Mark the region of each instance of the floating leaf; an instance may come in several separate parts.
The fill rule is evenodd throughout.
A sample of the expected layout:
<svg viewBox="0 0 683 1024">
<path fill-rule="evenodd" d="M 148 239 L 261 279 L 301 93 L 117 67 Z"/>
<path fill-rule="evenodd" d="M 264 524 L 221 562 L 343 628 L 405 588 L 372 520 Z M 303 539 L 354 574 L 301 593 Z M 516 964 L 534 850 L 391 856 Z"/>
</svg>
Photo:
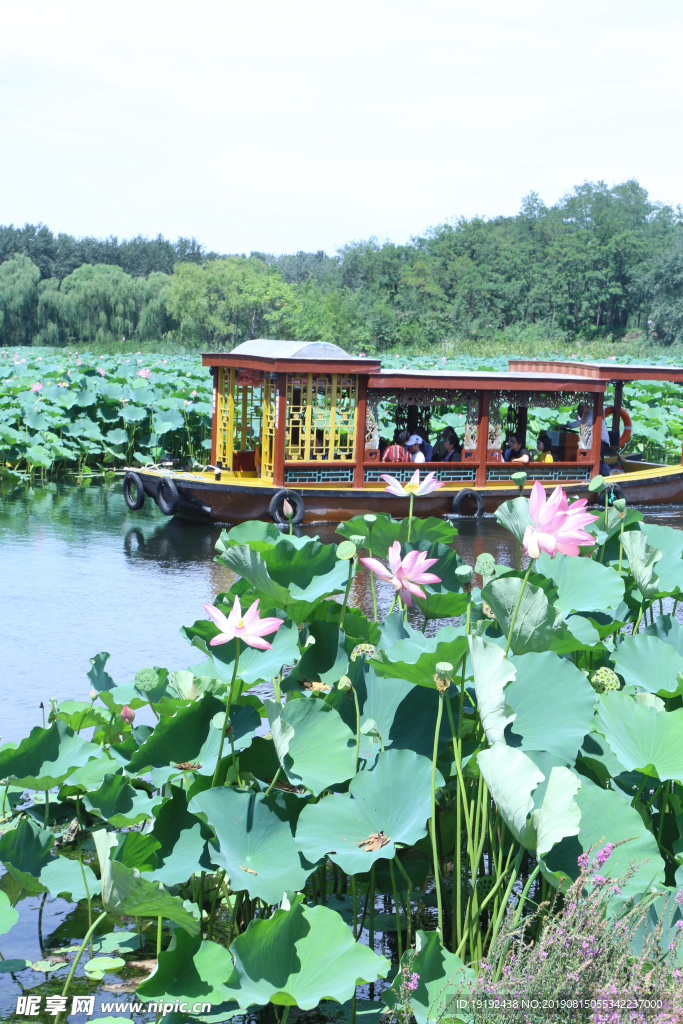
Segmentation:
<svg viewBox="0 0 683 1024">
<path fill-rule="evenodd" d="M 418 976 L 417 987 L 411 991 L 409 1003 L 417 1024 L 432 1024 L 453 1014 L 456 1020 L 460 1015 L 452 1004 L 464 988 L 469 993 L 470 984 L 476 980 L 476 972 L 463 964 L 459 957 L 447 950 L 443 945 L 439 933 L 418 930 L 416 934 L 415 951 L 404 954 L 398 973 L 391 987 L 382 992 L 382 999 L 394 1011 L 401 1000 L 401 982 L 403 974 Z"/>
</svg>

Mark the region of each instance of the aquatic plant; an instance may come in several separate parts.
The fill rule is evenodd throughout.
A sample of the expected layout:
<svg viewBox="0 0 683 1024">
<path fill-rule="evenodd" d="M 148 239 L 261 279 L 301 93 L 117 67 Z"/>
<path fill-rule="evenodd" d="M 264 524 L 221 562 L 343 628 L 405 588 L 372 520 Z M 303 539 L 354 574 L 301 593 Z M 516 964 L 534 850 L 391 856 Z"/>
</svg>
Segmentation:
<svg viewBox="0 0 683 1024">
<path fill-rule="evenodd" d="M 149 1006 L 179 1001 L 212 1003 L 211 1020 L 268 1004 L 309 1010 L 330 999 L 356 1008 L 356 985 L 371 983 L 398 1015 L 431 1022 L 443 1012 L 443 997 L 465 996 L 492 971 L 499 989 L 511 956 L 541 948 L 580 897 L 616 944 L 621 920 L 641 922 L 620 947 L 628 965 L 646 952 L 667 986 L 679 970 L 683 880 L 683 630 L 675 615 L 683 584 L 683 534 L 664 526 L 644 523 L 638 510 L 609 508 L 591 517 L 559 492 L 543 505 L 520 496 L 503 504 L 496 515 L 521 543 L 530 524 L 554 537 L 528 565 L 511 569 L 482 552 L 473 568 L 458 559 L 456 530 L 444 520 L 414 518 L 410 541 L 407 522 L 377 514 L 341 524 L 339 546 L 280 531 L 273 523 L 245 523 L 222 533 L 216 558 L 234 573 L 233 582 L 184 633 L 196 658 L 188 669 L 145 668 L 129 682 L 115 683 L 101 654 L 93 658 L 84 700 L 55 700 L 47 720 L 19 743 L 0 746 L 0 778 L 5 779 L 0 845 L 8 896 L 0 902 L 0 929 L 11 933 L 25 897 L 66 895 L 84 909 L 83 929 L 54 969 L 69 971 L 61 992 L 87 991 L 97 985 L 99 955 L 149 964 L 136 995 Z M 413 605 L 372 618 L 353 605 L 355 574 L 369 569 L 377 580 L 380 611 L 401 590 Z M 41 992 L 45 968 L 37 962 L 14 965 L 25 990 Z M 415 608 L 433 625 L 429 636 L 413 625 Z M 584 970 L 598 993 L 607 975 Z M 551 502 L 552 521 L 540 519 Z M 125 919 L 133 931 L 115 931 Z"/>
</svg>

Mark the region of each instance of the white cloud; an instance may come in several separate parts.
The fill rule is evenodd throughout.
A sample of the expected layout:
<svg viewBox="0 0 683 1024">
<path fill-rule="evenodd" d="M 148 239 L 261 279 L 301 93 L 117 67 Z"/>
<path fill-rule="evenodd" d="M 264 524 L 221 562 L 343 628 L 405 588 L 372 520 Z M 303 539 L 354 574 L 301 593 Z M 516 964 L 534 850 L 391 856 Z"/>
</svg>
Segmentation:
<svg viewBox="0 0 683 1024">
<path fill-rule="evenodd" d="M 125 0 L 106 7 L 77 0 L 12 0 L 6 4 L 0 54 L 1 222 L 46 221 L 53 229 L 77 233 L 194 235 L 218 251 L 326 249 L 372 233 L 399 241 L 453 215 L 515 213 L 522 195 L 534 188 L 549 203 L 583 179 L 638 177 L 654 198 L 679 201 L 681 84 L 677 51 L 683 17 L 678 3 L 661 0 L 647 6 L 633 0 L 564 0 L 560 2 L 482 0 L 477 6 L 457 0 L 349 0 L 333 3 L 316 0 L 174 0 Z"/>
</svg>

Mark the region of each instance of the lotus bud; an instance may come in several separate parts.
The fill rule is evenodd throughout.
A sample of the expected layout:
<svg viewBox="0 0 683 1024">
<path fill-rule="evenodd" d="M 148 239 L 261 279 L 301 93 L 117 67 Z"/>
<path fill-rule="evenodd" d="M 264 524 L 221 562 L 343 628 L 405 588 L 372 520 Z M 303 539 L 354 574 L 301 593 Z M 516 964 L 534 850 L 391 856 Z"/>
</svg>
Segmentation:
<svg viewBox="0 0 683 1024">
<path fill-rule="evenodd" d="M 93 687 L 90 692 L 90 699 L 93 703 L 97 700 L 98 696 L 99 695 L 97 690 Z"/>
<path fill-rule="evenodd" d="M 132 725 L 135 718 L 135 712 L 128 705 L 124 705 L 120 713 L 123 720 L 125 722 Z"/>
<path fill-rule="evenodd" d="M 282 513 L 286 519 L 291 520 L 294 515 L 294 510 L 291 505 L 289 501 L 285 498 L 283 502 L 282 509 Z"/>
<path fill-rule="evenodd" d="M 373 644 L 367 643 L 360 643 L 353 648 L 350 657 L 350 661 L 355 662 L 359 656 L 365 656 L 372 657 L 376 652 L 376 648 Z"/>
<path fill-rule="evenodd" d="M 436 670 L 434 677 L 437 689 L 441 694 L 447 692 L 452 681 L 454 669 L 454 666 L 448 662 L 440 662 L 435 666 Z"/>
<path fill-rule="evenodd" d="M 340 678 L 337 685 L 337 688 L 342 691 L 350 690 L 353 688 L 351 679 L 345 675 Z"/>
<path fill-rule="evenodd" d="M 591 683 L 597 693 L 602 693 L 619 690 L 621 686 L 619 678 L 613 670 L 604 666 L 595 671 L 591 677 Z"/>
</svg>

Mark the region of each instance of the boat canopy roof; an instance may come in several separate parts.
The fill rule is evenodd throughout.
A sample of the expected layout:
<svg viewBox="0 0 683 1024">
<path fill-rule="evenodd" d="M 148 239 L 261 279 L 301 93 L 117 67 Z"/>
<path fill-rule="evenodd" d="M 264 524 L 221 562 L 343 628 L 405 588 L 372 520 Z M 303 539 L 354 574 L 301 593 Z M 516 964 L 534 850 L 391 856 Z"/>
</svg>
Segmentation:
<svg viewBox="0 0 683 1024">
<path fill-rule="evenodd" d="M 579 362 L 571 360 L 511 359 L 508 364 L 511 372 L 526 372 L 533 371 L 540 373 L 564 374 L 609 382 L 618 381 L 664 380 L 673 383 L 683 383 L 683 367 L 675 367 L 664 365 L 640 364 L 619 364 L 613 361 L 597 362 Z"/>
<path fill-rule="evenodd" d="M 378 359 L 349 355 L 340 347 L 331 343 L 290 340 L 254 339 L 242 343 L 229 352 L 202 353 L 202 365 L 217 366 L 230 366 L 274 372 L 308 371 L 335 372 L 353 372 L 379 370 L 381 364 Z"/>
<path fill-rule="evenodd" d="M 599 379 L 587 379 L 581 376 L 561 373 L 514 371 L 497 372 L 493 371 L 461 370 L 456 372 L 423 370 L 385 369 L 370 373 L 368 384 L 369 389 L 387 389 L 394 390 L 403 388 L 441 390 L 537 391 L 542 392 L 556 391 L 579 392 L 604 392 L 607 381 Z"/>
</svg>

